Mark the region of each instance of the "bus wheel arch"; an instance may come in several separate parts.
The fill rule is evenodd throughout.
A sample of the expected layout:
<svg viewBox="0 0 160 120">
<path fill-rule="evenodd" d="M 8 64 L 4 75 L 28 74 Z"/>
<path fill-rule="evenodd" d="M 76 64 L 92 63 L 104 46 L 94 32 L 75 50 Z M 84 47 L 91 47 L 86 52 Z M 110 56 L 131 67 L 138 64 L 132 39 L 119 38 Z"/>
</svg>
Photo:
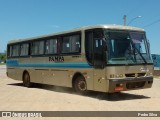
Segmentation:
<svg viewBox="0 0 160 120">
<path fill-rule="evenodd" d="M 78 72 L 77 74 L 76 72 L 72 79 L 72 86 L 76 92 L 82 94 L 86 94 L 87 92 L 87 83 L 84 76 L 80 73 Z"/>
<path fill-rule="evenodd" d="M 22 78 L 23 84 L 24 86 L 29 88 L 30 87 L 31 87 L 30 75 L 28 71 L 26 70 L 24 70 Z"/>
</svg>

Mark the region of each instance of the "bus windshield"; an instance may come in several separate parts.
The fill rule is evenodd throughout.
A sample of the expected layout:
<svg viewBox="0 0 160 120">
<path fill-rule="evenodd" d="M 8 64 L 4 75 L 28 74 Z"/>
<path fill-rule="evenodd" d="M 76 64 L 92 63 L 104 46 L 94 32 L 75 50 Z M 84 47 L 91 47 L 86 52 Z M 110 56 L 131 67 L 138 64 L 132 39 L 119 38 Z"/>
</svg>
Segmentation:
<svg viewBox="0 0 160 120">
<path fill-rule="evenodd" d="M 147 43 L 146 37 L 144 32 L 140 32 L 124 31 L 107 31 L 107 29 L 104 33 L 107 41 L 108 51 L 108 64 L 141 64 L 152 63 L 152 61 L 149 53 L 149 49 Z"/>
</svg>

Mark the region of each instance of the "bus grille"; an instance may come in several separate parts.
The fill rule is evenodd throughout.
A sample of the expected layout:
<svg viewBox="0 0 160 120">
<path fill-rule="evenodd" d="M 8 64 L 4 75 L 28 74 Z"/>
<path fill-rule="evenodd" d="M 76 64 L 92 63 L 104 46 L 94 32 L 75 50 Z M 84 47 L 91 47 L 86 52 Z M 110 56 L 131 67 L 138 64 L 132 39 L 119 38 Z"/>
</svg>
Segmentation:
<svg viewBox="0 0 160 120">
<path fill-rule="evenodd" d="M 141 81 L 143 82 L 131 82 L 126 84 L 126 88 L 129 89 L 140 88 L 144 86 L 145 85 L 145 81 Z"/>
<path fill-rule="evenodd" d="M 146 73 L 128 73 L 130 74 L 125 74 L 126 77 L 141 77 L 145 76 Z"/>
</svg>

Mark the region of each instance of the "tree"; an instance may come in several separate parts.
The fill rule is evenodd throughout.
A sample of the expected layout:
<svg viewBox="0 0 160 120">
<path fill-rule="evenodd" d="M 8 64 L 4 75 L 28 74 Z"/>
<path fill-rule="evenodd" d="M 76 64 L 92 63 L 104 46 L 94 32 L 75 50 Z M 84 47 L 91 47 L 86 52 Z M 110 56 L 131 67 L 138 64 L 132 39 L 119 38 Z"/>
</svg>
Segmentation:
<svg viewBox="0 0 160 120">
<path fill-rule="evenodd" d="M 6 60 L 6 54 L 0 54 L 0 60 Z"/>
</svg>

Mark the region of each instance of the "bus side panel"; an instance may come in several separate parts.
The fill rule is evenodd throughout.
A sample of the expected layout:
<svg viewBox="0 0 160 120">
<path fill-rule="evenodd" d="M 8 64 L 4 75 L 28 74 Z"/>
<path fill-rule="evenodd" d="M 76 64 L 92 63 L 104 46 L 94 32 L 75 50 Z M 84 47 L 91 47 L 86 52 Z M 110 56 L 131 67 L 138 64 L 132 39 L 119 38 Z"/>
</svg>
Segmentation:
<svg viewBox="0 0 160 120">
<path fill-rule="evenodd" d="M 59 70 L 61 71 L 55 71 L 55 74 L 56 80 L 59 86 L 62 86 L 71 87 L 71 81 L 69 80 L 68 71 L 63 71 Z"/>
<path fill-rule="evenodd" d="M 7 69 L 7 73 L 8 77 L 9 77 L 15 80 L 22 80 L 22 76 L 23 72 L 21 68 L 19 66 L 19 60 L 15 59 L 8 59 L 6 62 Z"/>
<path fill-rule="evenodd" d="M 68 71 L 66 70 L 55 70 L 57 69 L 53 70 L 55 69 L 51 69 L 49 70 L 44 70 L 41 74 L 42 77 L 41 77 L 43 81 L 41 81 L 45 84 L 47 84 L 61 86 L 71 87 L 71 85 L 69 81 L 68 75 Z"/>
<path fill-rule="evenodd" d="M 9 77 L 15 80 L 22 80 L 22 70 L 19 68 L 7 68 L 7 72 L 8 76 Z"/>
<path fill-rule="evenodd" d="M 29 72 L 30 70 L 29 75 L 30 73 L 30 81 L 36 83 L 42 83 L 42 71 L 34 69 L 30 69 Z"/>
<path fill-rule="evenodd" d="M 94 90 L 94 85 L 93 81 L 94 83 L 93 79 L 94 81 L 93 72 L 93 68 L 91 68 L 87 70 L 87 76 L 85 76 L 86 81 L 87 85 L 87 90 Z M 85 73 L 85 70 L 84 71 Z"/>
<path fill-rule="evenodd" d="M 94 91 L 106 92 L 107 90 L 107 86 L 106 73 L 106 69 L 94 69 Z"/>
</svg>

